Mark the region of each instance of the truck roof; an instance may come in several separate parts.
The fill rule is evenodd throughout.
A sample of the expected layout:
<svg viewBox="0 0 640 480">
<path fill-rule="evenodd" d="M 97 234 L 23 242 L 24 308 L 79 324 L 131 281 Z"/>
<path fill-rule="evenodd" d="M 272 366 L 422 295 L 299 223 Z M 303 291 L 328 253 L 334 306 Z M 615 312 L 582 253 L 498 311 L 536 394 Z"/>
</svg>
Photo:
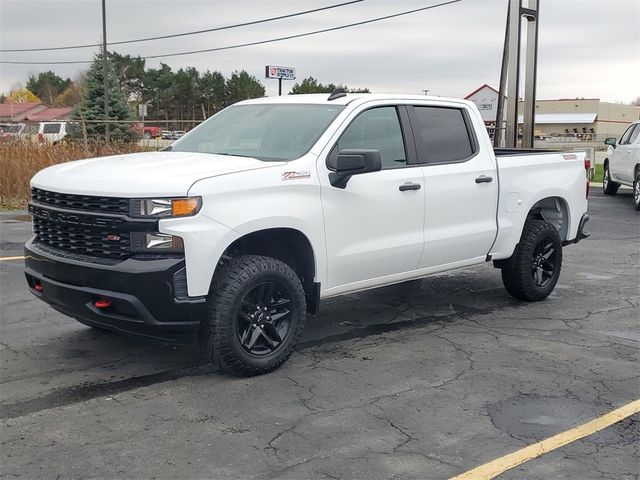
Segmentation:
<svg viewBox="0 0 640 480">
<path fill-rule="evenodd" d="M 398 100 L 429 100 L 450 101 L 465 102 L 459 99 L 421 95 L 399 94 L 383 94 L 361 93 L 349 93 L 344 96 L 329 100 L 330 94 L 321 93 L 319 94 L 308 94 L 288 95 L 258 98 L 239 102 L 240 105 L 249 104 L 275 104 L 279 103 L 288 104 L 315 104 L 338 105 L 345 105 L 357 100 L 385 100 L 389 99 Z"/>
</svg>

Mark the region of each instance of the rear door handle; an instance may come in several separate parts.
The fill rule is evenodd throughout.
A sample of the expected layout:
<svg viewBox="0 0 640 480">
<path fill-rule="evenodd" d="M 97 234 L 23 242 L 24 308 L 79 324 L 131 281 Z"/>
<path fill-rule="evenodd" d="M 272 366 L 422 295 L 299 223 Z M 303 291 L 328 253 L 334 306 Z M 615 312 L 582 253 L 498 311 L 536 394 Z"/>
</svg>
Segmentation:
<svg viewBox="0 0 640 480">
<path fill-rule="evenodd" d="M 477 184 L 484 183 L 489 183 L 493 181 L 493 178 L 490 176 L 481 175 L 475 179 L 475 181 Z"/>
<path fill-rule="evenodd" d="M 406 183 L 404 184 L 399 186 L 399 190 L 401 191 L 418 190 L 421 188 L 421 185 L 416 183 Z"/>
</svg>

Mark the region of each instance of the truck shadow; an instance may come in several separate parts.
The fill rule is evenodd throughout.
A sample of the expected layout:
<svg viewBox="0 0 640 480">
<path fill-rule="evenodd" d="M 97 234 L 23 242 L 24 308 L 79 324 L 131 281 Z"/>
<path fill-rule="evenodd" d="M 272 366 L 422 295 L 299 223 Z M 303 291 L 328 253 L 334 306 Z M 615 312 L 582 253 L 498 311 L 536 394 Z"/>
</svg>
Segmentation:
<svg viewBox="0 0 640 480">
<path fill-rule="evenodd" d="M 214 373 L 217 369 L 206 360 L 197 345 L 180 345 L 161 343 L 89 328 L 78 325 L 76 329 L 59 334 L 47 341 L 47 354 L 32 358 L 40 365 L 34 365 L 36 372 L 29 375 L 35 378 L 49 377 L 52 384 L 72 385 L 54 390 L 44 390 L 44 395 L 25 401 L 0 405 L 0 418 L 12 418 L 51 408 L 116 394 L 133 389 L 187 377 Z M 522 305 L 507 295 L 502 286 L 499 273 L 492 268 L 480 267 L 450 274 L 418 280 L 326 300 L 317 316 L 309 317 L 298 351 L 321 346 L 330 346 L 349 339 L 360 338 L 401 329 L 415 329 L 434 324 L 459 321 L 474 315 L 491 313 L 503 308 Z M 65 366 L 47 371 L 43 363 Z M 20 378 L 4 379 L 12 382 L 24 380 Z"/>
</svg>

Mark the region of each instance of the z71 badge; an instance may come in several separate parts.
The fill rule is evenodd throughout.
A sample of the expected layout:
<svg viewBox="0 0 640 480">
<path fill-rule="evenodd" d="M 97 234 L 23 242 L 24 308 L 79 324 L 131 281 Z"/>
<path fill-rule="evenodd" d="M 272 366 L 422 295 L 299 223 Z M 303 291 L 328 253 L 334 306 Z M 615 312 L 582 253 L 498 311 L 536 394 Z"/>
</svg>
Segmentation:
<svg viewBox="0 0 640 480">
<path fill-rule="evenodd" d="M 292 171 L 288 172 L 283 172 L 282 175 L 282 180 L 290 180 L 306 178 L 310 178 L 311 176 L 311 172 L 309 171 Z"/>
</svg>

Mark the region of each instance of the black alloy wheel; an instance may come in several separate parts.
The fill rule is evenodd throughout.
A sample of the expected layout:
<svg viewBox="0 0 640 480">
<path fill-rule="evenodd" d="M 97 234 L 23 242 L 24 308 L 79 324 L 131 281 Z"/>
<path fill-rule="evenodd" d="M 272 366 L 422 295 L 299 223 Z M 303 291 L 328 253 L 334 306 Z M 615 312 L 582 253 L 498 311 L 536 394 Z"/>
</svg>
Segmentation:
<svg viewBox="0 0 640 480">
<path fill-rule="evenodd" d="M 553 278 L 555 271 L 555 261 L 556 249 L 554 241 L 550 235 L 542 238 L 536 246 L 532 259 L 531 266 L 533 280 L 536 286 L 543 288 L 547 287 Z"/>
<path fill-rule="evenodd" d="M 526 301 L 540 301 L 546 298 L 554 289 L 560 274 L 562 262 L 562 241 L 556 228 L 547 221 L 539 219 L 529 219 L 525 224 L 521 238 L 511 258 L 504 262 L 501 267 L 503 284 L 508 292 L 515 298 Z"/>
<path fill-rule="evenodd" d="M 274 258 L 258 255 L 240 255 L 220 265 L 215 274 L 207 301 L 207 317 L 201 325 L 200 340 L 207 357 L 225 371 L 236 375 L 247 376 L 263 374 L 278 368 L 290 357 L 303 331 L 306 319 L 306 296 L 301 280 L 293 269 L 287 264 Z"/>
<path fill-rule="evenodd" d="M 614 182 L 611 178 L 610 168 L 608 163 L 605 163 L 604 167 L 603 176 L 603 190 L 604 194 L 609 195 L 615 195 L 621 185 L 616 182 Z"/>
<path fill-rule="evenodd" d="M 291 293 L 280 283 L 272 281 L 266 281 L 252 287 L 244 296 L 239 307 L 236 334 L 239 341 L 243 348 L 250 354 L 257 357 L 265 356 L 274 352 L 280 348 L 291 332 L 291 313 L 289 309 L 291 302 Z"/>
</svg>

